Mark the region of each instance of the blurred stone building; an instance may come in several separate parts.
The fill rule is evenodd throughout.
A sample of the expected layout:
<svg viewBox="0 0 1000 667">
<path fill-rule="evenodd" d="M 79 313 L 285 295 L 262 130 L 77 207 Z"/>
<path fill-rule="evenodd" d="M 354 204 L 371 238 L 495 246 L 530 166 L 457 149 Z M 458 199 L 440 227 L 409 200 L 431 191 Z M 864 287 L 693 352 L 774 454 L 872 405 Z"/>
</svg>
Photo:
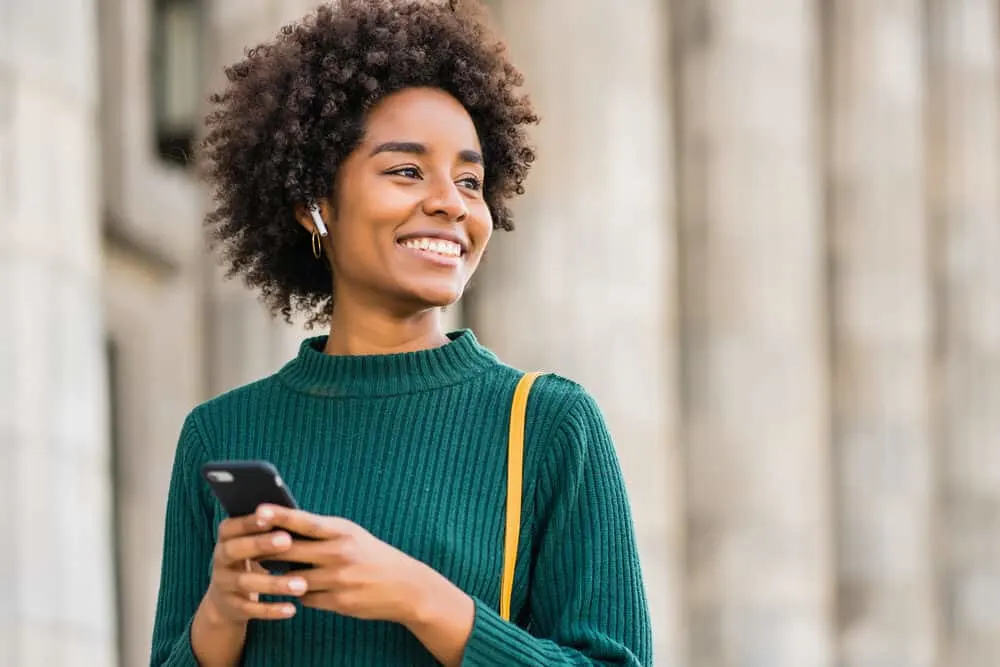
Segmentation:
<svg viewBox="0 0 1000 667">
<path fill-rule="evenodd" d="M 614 431 L 632 497 L 656 628 L 657 664 L 670 667 L 997 667 L 1000 656 L 1000 0 L 492 0 L 494 11 L 545 119 L 536 136 L 540 152 L 514 234 L 497 236 L 473 290 L 451 316 L 517 366 L 555 370 L 581 381 L 597 396 Z M 205 253 L 201 226 L 206 194 L 184 165 L 206 92 L 220 84 L 222 66 L 312 7 L 310 0 L 1 0 L 0 5 L 0 317 L 0 666 L 145 665 L 156 595 L 165 491 L 180 421 L 196 402 L 274 370 L 293 354 L 303 332 L 272 321 L 241 285 L 224 283 Z"/>
</svg>

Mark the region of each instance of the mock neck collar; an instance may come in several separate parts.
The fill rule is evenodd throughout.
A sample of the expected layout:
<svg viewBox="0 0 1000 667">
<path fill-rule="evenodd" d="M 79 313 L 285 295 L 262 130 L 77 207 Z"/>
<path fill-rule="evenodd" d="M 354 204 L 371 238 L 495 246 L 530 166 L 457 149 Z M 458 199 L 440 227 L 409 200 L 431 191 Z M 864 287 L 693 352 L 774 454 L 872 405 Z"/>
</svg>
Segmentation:
<svg viewBox="0 0 1000 667">
<path fill-rule="evenodd" d="M 480 345 L 470 329 L 448 333 L 449 342 L 440 347 L 412 352 L 374 355 L 330 355 L 323 352 L 328 336 L 311 337 L 303 341 L 297 357 L 286 364 L 278 373 L 279 378 L 293 389 L 309 395 L 334 397 L 359 396 L 385 396 L 413 393 L 453 385 L 480 374 L 500 363 L 492 352 Z"/>
</svg>

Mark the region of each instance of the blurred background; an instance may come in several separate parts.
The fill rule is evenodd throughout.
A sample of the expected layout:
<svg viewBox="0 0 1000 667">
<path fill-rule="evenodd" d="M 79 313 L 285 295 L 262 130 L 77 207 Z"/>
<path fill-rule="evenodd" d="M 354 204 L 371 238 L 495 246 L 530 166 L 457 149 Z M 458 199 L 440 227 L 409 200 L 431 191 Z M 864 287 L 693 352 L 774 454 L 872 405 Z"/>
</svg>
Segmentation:
<svg viewBox="0 0 1000 667">
<path fill-rule="evenodd" d="M 676 667 L 998 667 L 1000 659 L 1000 0 L 490 0 L 490 5 L 545 121 L 534 133 L 540 156 L 517 208 L 518 231 L 497 236 L 468 296 L 449 313 L 451 327 L 470 326 L 509 363 L 570 375 L 595 393 L 613 429 L 629 486 L 656 631 L 657 665 Z M 205 249 L 201 220 L 209 202 L 188 160 L 200 133 L 205 96 L 222 83 L 222 67 L 316 5 L 310 0 L 0 0 L 0 423 L 0 666 L 137 667 L 146 663 L 157 588 L 165 492 L 180 423 L 195 403 L 278 369 L 308 332 L 273 320 L 239 283 L 225 282 Z"/>
</svg>

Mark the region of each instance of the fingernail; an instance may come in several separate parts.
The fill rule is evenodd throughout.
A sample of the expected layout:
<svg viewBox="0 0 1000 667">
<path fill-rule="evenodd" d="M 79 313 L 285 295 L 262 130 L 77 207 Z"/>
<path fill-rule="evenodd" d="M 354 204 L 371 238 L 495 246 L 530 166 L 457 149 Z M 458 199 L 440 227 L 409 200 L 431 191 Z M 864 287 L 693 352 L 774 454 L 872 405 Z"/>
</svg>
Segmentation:
<svg viewBox="0 0 1000 667">
<path fill-rule="evenodd" d="M 289 581 L 288 586 L 289 590 L 295 593 L 304 593 L 307 587 L 307 584 L 305 580 L 300 578 L 296 578 Z"/>
<path fill-rule="evenodd" d="M 282 608 L 282 613 L 287 616 L 292 616 L 295 612 L 295 607 L 291 605 L 287 605 Z"/>
<path fill-rule="evenodd" d="M 272 542 L 274 546 L 286 546 L 290 544 L 291 540 L 288 535 L 283 533 L 279 533 L 272 538 Z"/>
</svg>

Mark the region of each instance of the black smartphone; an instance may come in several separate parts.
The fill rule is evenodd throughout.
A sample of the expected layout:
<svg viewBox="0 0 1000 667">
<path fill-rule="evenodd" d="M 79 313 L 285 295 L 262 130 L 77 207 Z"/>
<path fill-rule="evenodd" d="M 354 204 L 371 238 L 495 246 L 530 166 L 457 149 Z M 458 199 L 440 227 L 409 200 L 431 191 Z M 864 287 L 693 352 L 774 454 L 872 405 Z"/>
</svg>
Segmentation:
<svg viewBox="0 0 1000 667">
<path fill-rule="evenodd" d="M 296 501 L 285 485 L 277 469 L 267 461 L 249 460 L 211 461 L 202 466 L 202 474 L 229 517 L 241 517 L 255 513 L 258 506 L 262 504 L 270 504 L 299 509 Z M 282 574 L 295 570 L 306 569 L 313 566 L 308 564 L 274 560 L 260 561 L 261 566 L 273 574 Z M 292 539 L 311 539 L 292 532 Z"/>
</svg>

